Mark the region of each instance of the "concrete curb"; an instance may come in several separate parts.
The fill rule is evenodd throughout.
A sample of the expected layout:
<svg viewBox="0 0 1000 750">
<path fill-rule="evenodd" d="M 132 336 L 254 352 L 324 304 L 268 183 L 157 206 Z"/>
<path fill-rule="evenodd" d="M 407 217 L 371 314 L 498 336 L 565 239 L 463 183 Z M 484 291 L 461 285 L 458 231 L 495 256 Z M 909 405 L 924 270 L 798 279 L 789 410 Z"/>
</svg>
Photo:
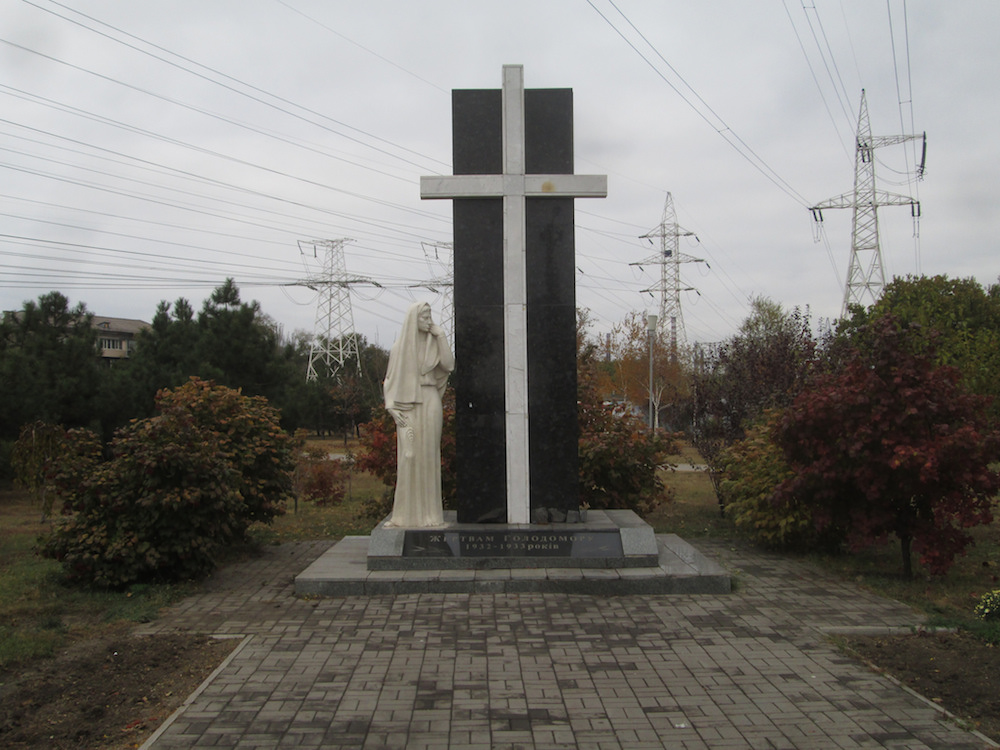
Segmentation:
<svg viewBox="0 0 1000 750">
<path fill-rule="evenodd" d="M 155 743 L 170 727 L 174 722 L 182 716 L 185 712 L 244 649 L 253 639 L 253 635 L 236 635 L 222 634 L 211 636 L 220 639 L 235 639 L 240 637 L 241 641 L 223 661 L 187 698 L 182 705 L 175 710 L 147 739 L 137 750 L 150 750 Z"/>
</svg>

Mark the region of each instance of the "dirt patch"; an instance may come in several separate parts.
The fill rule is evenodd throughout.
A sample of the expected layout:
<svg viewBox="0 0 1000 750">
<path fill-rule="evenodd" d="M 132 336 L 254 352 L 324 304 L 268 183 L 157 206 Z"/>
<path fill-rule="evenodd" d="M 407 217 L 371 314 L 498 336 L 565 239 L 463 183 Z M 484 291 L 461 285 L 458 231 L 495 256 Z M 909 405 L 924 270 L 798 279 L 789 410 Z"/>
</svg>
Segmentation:
<svg viewBox="0 0 1000 750">
<path fill-rule="evenodd" d="M 939 704 L 955 715 L 965 720 L 983 734 L 1000 742 L 1000 650 L 966 633 L 937 633 L 886 637 L 853 637 L 846 639 L 849 649 L 925 697 Z"/>
<path fill-rule="evenodd" d="M 0 747 L 15 749 L 51 748 L 55 750 L 120 750 L 138 747 L 198 687 L 238 644 L 239 640 L 221 640 L 202 635 L 181 634 L 140 637 L 124 631 L 75 643 L 53 659 L 35 661 L 28 666 L 0 672 Z"/>
</svg>

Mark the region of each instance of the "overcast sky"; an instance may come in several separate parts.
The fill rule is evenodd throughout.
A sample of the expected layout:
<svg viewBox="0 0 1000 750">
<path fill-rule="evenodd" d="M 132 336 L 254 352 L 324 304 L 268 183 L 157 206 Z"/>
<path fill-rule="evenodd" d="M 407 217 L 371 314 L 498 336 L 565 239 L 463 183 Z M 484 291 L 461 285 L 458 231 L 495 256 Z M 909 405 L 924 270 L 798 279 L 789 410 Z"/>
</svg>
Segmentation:
<svg viewBox="0 0 1000 750">
<path fill-rule="evenodd" d="M 601 334 L 634 310 L 655 310 L 659 300 L 640 291 L 658 283 L 659 267 L 629 265 L 654 255 L 658 247 L 638 237 L 657 228 L 669 192 L 681 227 L 697 235 L 679 240 L 682 254 L 705 261 L 682 264 L 682 311 L 689 342 L 717 342 L 735 331 L 755 296 L 810 309 L 815 319 L 840 315 L 850 248 L 851 211 L 826 210 L 822 241 L 816 242 L 809 206 L 853 189 L 855 131 L 862 88 L 866 89 L 873 134 L 928 133 L 926 179 L 914 181 L 919 142 L 877 150 L 878 187 L 920 200 L 919 240 L 908 207 L 880 208 L 881 243 L 888 276 L 922 273 L 976 278 L 985 285 L 997 281 L 1000 90 L 1000 4 L 989 0 L 758 0 L 622 0 L 368 1 L 272 0 L 0 0 L 0 309 L 12 309 L 53 289 L 97 314 L 150 320 L 159 301 L 187 297 L 196 308 L 228 275 L 289 333 L 314 329 L 317 294 L 301 283 L 321 270 L 305 240 L 352 239 L 345 247 L 347 274 L 376 281 L 351 287 L 355 327 L 370 340 L 389 346 L 411 301 L 423 298 L 440 307 L 432 282 L 446 276 L 445 256 L 431 247 L 451 240 L 451 202 L 419 200 L 419 176 L 451 173 L 450 89 L 500 87 L 502 64 L 524 64 L 525 87 L 574 89 L 576 172 L 608 175 L 609 197 L 576 201 L 578 304 L 589 309 Z"/>
</svg>

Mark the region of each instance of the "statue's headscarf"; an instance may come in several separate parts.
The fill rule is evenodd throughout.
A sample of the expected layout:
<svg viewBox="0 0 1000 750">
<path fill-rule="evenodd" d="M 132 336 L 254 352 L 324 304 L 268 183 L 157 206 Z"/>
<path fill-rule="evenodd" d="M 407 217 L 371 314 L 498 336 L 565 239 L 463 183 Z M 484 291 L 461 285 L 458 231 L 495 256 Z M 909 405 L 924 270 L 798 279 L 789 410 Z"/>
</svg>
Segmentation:
<svg viewBox="0 0 1000 750">
<path fill-rule="evenodd" d="M 393 403 L 417 403 L 422 401 L 421 392 L 422 377 L 434 371 L 440 361 L 437 343 L 433 335 L 419 331 L 419 316 L 424 309 L 430 312 L 430 305 L 424 301 L 412 304 L 407 312 L 400 334 L 391 348 L 386 377 L 384 383 L 384 396 L 387 407 Z M 444 388 L 449 373 L 443 371 L 435 374 L 435 383 L 441 392 Z"/>
</svg>

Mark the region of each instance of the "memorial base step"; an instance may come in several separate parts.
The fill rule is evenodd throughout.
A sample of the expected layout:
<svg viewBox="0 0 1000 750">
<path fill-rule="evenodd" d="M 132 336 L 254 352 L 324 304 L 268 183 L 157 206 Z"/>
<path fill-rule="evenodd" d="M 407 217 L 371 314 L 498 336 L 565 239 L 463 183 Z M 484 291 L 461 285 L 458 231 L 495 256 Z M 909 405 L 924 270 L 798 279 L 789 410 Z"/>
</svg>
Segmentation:
<svg viewBox="0 0 1000 750">
<path fill-rule="evenodd" d="M 496 594 L 537 592 L 590 595 L 725 595 L 732 590 L 732 577 L 722 566 L 676 535 L 654 535 L 659 557 L 655 566 L 613 568 L 575 567 L 440 568 L 436 569 L 370 570 L 368 563 L 369 536 L 344 537 L 295 578 L 295 591 L 298 596 L 376 596 L 433 593 L 483 593 Z"/>
</svg>

